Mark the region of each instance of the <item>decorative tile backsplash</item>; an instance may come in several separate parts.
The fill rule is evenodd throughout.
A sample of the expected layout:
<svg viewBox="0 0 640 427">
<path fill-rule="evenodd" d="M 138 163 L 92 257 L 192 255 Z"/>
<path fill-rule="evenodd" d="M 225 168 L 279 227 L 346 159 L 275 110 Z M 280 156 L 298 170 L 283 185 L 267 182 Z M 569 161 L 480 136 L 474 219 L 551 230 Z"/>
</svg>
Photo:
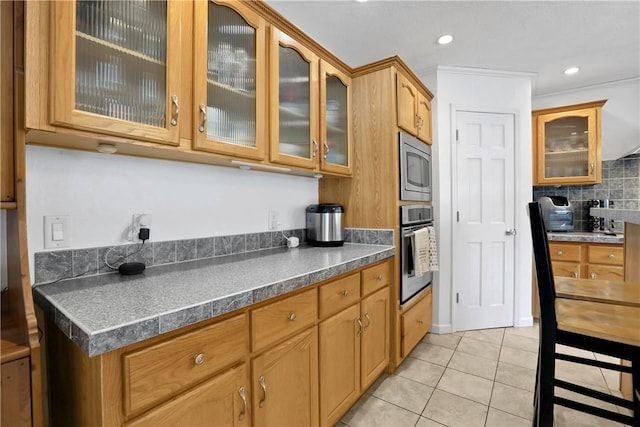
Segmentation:
<svg viewBox="0 0 640 427">
<path fill-rule="evenodd" d="M 116 270 L 109 267 L 106 262 L 117 268 L 122 262 L 142 262 L 148 267 L 152 266 L 249 252 L 286 246 L 287 242 L 280 231 L 210 237 L 172 241 L 150 242 L 143 244 L 129 244 L 105 247 L 38 252 L 34 254 L 35 285 L 81 276 L 112 273 Z M 394 245 L 393 230 L 379 229 L 352 229 L 346 228 L 344 237 L 346 242 L 365 244 Z M 298 237 L 301 243 L 306 243 L 306 229 L 284 230 L 284 235 Z"/>
<path fill-rule="evenodd" d="M 542 196 L 551 195 L 566 196 L 574 207 L 576 221 L 574 225 L 575 230 L 588 230 L 589 201 L 596 199 L 608 199 L 613 202 L 615 208 L 636 209 L 640 208 L 640 158 L 627 158 L 602 162 L 602 172 L 603 178 L 601 184 L 552 187 L 545 186 L 533 187 L 533 197 L 535 201 Z M 614 225 L 614 231 L 623 232 L 623 222 L 616 221 Z"/>
</svg>

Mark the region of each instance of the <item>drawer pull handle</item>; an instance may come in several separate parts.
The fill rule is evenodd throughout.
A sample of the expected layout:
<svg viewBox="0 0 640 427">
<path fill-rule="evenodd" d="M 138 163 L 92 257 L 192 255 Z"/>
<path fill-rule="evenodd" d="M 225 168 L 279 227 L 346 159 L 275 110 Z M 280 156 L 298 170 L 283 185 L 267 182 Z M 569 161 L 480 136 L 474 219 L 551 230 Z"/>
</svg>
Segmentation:
<svg viewBox="0 0 640 427">
<path fill-rule="evenodd" d="M 341 294 L 343 297 L 347 297 L 349 296 L 349 292 L 348 290 L 344 290 Z"/>
<path fill-rule="evenodd" d="M 358 318 L 356 319 L 359 326 L 359 329 L 357 333 L 357 336 L 360 336 L 363 330 L 363 326 L 362 322 L 360 318 Z"/>
<path fill-rule="evenodd" d="M 558 256 L 562 256 L 563 255 L 563 251 L 562 250 L 558 250 L 557 254 Z"/>
<path fill-rule="evenodd" d="M 312 157 L 316 157 L 318 153 L 319 147 L 318 143 L 317 143 L 316 139 L 312 139 L 313 145 L 314 143 L 314 148 L 312 153 Z"/>
<path fill-rule="evenodd" d="M 364 327 L 364 331 L 366 331 L 371 324 L 371 319 L 367 311 L 365 314 L 365 318 L 366 318 L 368 322 L 366 326 Z"/>
<path fill-rule="evenodd" d="M 379 281 L 382 281 L 383 277 L 382 275 L 378 275 L 376 279 Z"/>
<path fill-rule="evenodd" d="M 596 279 L 596 275 L 595 272 L 592 272 L 590 276 L 592 277 L 590 278 L 594 280 Z"/>
<path fill-rule="evenodd" d="M 247 408 L 247 403 L 245 389 L 242 385 L 238 391 L 239 394 L 243 402 L 243 407 L 239 415 L 239 421 L 243 420 L 245 416 Z"/>
<path fill-rule="evenodd" d="M 579 276 L 579 273 L 576 271 L 573 272 L 573 277 L 576 278 L 580 277 Z"/>
<path fill-rule="evenodd" d="M 424 321 L 420 319 L 421 320 L 417 320 L 418 323 L 422 325 L 423 323 L 424 325 Z"/>
<path fill-rule="evenodd" d="M 609 260 L 610 259 L 614 259 L 615 257 L 616 256 L 612 253 L 608 255 Z"/>
<path fill-rule="evenodd" d="M 204 363 L 205 359 L 205 357 L 203 353 L 199 353 L 194 356 L 194 361 L 196 365 L 200 365 Z"/>
<path fill-rule="evenodd" d="M 263 399 L 261 399 L 259 403 L 259 407 L 263 408 L 267 397 L 267 391 L 266 384 L 264 376 L 260 376 L 258 380 L 258 382 L 262 388 L 263 392 Z"/>
<path fill-rule="evenodd" d="M 296 317 L 295 313 L 293 312 L 291 312 L 288 316 L 288 320 L 293 321 L 295 321 Z"/>
</svg>

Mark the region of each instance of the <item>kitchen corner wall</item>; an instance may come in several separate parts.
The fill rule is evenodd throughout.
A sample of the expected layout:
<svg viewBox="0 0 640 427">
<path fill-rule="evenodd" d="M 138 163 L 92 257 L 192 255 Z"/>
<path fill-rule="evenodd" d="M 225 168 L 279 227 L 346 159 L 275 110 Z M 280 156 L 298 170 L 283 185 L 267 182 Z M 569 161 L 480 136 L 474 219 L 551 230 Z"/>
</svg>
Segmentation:
<svg viewBox="0 0 640 427">
<path fill-rule="evenodd" d="M 602 166 L 603 179 L 601 184 L 593 185 L 561 186 L 557 187 L 541 186 L 533 187 L 533 200 L 543 196 L 566 196 L 574 208 L 575 230 L 588 230 L 589 201 L 595 199 L 608 199 L 614 201 L 614 208 L 636 209 L 640 208 L 640 158 L 627 158 L 611 161 L 603 161 Z M 615 221 L 614 231 L 623 232 L 624 222 Z"/>
<path fill-rule="evenodd" d="M 71 249 L 75 249 L 123 244 L 133 213 L 151 213 L 151 241 L 175 240 L 214 236 L 263 232 L 267 230 L 268 211 L 276 211 L 284 229 L 305 228 L 305 207 L 318 202 L 318 181 L 312 178 L 207 165 L 68 150 L 29 145 L 26 151 L 27 175 L 27 219 L 28 243 L 31 277 L 34 278 L 34 253 L 44 251 L 43 220 L 44 215 L 70 215 Z"/>
</svg>

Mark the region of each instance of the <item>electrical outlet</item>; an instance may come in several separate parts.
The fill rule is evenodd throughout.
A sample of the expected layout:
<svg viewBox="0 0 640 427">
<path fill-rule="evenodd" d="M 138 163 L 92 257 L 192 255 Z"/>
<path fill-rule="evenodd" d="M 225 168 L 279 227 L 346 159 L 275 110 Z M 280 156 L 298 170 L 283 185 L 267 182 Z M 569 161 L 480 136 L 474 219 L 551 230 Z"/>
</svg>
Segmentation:
<svg viewBox="0 0 640 427">
<path fill-rule="evenodd" d="M 138 240 L 138 236 L 140 228 L 150 228 L 151 224 L 151 214 L 132 214 L 132 220 L 130 228 L 128 235 L 128 241 L 134 241 Z"/>
<path fill-rule="evenodd" d="M 277 230 L 278 226 L 278 212 L 276 211 L 269 211 L 268 218 L 268 230 L 273 231 Z"/>
</svg>

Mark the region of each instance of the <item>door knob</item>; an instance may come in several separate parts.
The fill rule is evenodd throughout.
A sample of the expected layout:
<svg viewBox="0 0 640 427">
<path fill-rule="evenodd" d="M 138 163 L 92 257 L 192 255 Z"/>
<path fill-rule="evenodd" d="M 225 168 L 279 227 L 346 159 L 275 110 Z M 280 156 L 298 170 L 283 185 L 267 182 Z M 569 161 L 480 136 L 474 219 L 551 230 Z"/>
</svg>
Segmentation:
<svg viewBox="0 0 640 427">
<path fill-rule="evenodd" d="M 506 235 L 510 235 L 515 236 L 517 233 L 516 229 L 509 229 L 511 228 L 507 229 L 506 228 L 505 233 Z"/>
</svg>

